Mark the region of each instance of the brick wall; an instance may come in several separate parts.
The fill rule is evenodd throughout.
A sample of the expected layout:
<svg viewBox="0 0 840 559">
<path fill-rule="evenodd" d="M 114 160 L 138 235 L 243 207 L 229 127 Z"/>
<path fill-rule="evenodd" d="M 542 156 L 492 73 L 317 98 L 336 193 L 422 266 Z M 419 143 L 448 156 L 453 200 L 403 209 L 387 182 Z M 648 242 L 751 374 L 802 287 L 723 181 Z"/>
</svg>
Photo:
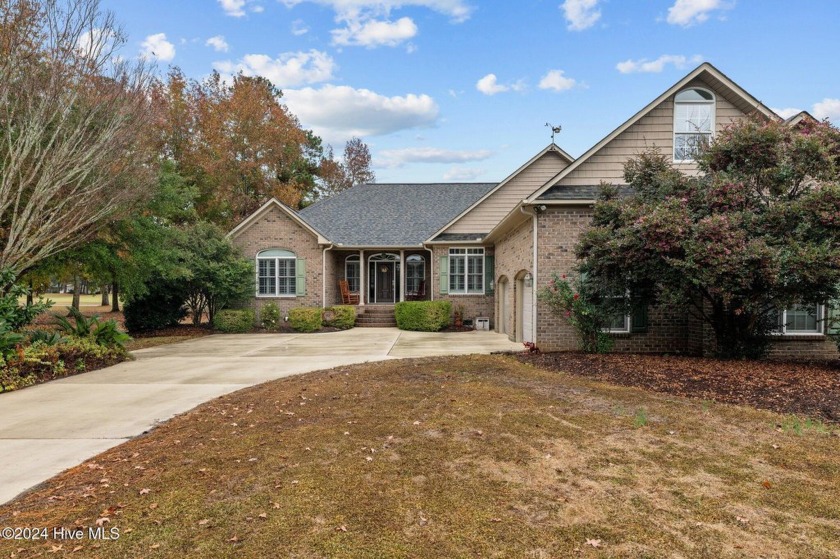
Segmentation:
<svg viewBox="0 0 840 559">
<path fill-rule="evenodd" d="M 252 304 L 258 315 L 262 306 L 271 301 L 276 303 L 284 316 L 290 308 L 301 306 L 322 306 L 322 249 L 318 246 L 317 237 L 299 224 L 276 206 L 272 206 L 267 211 L 248 227 L 238 233 L 232 240 L 246 258 L 255 259 L 258 252 L 269 249 L 282 249 L 294 252 L 298 258 L 306 260 L 306 295 L 297 297 L 254 297 Z M 256 294 L 256 278 L 253 285 Z"/>
<path fill-rule="evenodd" d="M 440 281 L 439 277 L 440 267 L 440 257 L 444 256 L 448 257 L 450 247 L 446 246 L 434 246 L 434 275 L 430 280 L 432 292 L 435 300 L 447 300 L 451 302 L 454 310 L 456 305 L 462 305 L 464 308 L 464 318 L 473 320 L 477 317 L 486 317 L 490 318 L 490 329 L 494 328 L 495 324 L 495 298 L 494 294 L 475 295 L 452 295 L 440 293 Z M 495 255 L 493 248 L 485 247 L 485 256 Z"/>
<path fill-rule="evenodd" d="M 538 249 L 538 277 L 535 288 L 542 289 L 548 285 L 554 273 L 571 275 L 577 263 L 574 250 L 581 234 L 589 227 L 592 217 L 592 208 L 582 206 L 570 206 L 566 207 L 550 206 L 545 212 L 538 215 L 537 235 Z M 643 333 L 615 334 L 614 352 L 649 352 L 688 353 L 689 319 L 687 313 L 677 309 L 653 308 L 649 310 L 649 330 Z M 579 349 L 579 337 L 564 318 L 553 316 L 545 303 L 537 302 L 537 342 L 542 351 L 566 351 Z"/>
<path fill-rule="evenodd" d="M 496 306 L 496 318 L 495 331 L 500 332 L 506 332 L 510 340 L 514 341 L 523 337 L 516 332 L 516 326 L 517 277 L 522 272 L 532 272 L 533 251 L 532 230 L 532 221 L 529 219 L 502 238 L 495 245 Z M 500 299 L 502 291 L 499 287 L 499 278 L 506 278 L 507 284 L 505 291 L 504 317 L 498 315 L 498 310 L 502 307 Z"/>
</svg>

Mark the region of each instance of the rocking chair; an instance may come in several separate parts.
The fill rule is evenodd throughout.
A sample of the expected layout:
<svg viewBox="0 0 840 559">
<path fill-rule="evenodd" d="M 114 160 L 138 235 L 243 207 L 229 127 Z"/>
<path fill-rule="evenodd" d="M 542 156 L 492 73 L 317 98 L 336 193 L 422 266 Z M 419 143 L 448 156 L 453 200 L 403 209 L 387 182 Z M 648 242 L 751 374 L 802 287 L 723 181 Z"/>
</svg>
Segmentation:
<svg viewBox="0 0 840 559">
<path fill-rule="evenodd" d="M 348 281 L 346 280 L 339 280 L 339 286 L 341 293 L 342 299 L 342 303 L 346 305 L 358 305 L 360 300 L 360 296 L 358 292 L 354 293 L 350 291 Z"/>
</svg>

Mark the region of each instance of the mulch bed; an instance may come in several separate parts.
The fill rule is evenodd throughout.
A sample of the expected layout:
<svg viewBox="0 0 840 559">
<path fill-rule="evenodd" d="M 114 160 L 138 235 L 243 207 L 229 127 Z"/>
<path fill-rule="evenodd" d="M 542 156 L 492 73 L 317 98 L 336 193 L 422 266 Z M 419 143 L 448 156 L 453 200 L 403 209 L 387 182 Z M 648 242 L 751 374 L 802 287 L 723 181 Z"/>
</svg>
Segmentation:
<svg viewBox="0 0 840 559">
<path fill-rule="evenodd" d="M 840 362 L 824 363 L 799 363 L 785 362 L 725 361 L 708 358 L 626 354 L 592 355 L 569 352 L 520 355 L 519 360 L 546 369 L 559 371 L 625 386 L 631 386 L 674 395 L 756 407 L 782 413 L 801 415 L 840 423 Z"/>
<path fill-rule="evenodd" d="M 144 332 L 131 333 L 133 338 L 173 337 L 198 337 L 215 333 L 207 324 L 197 326 L 191 324 L 180 324 L 176 326 Z"/>
</svg>

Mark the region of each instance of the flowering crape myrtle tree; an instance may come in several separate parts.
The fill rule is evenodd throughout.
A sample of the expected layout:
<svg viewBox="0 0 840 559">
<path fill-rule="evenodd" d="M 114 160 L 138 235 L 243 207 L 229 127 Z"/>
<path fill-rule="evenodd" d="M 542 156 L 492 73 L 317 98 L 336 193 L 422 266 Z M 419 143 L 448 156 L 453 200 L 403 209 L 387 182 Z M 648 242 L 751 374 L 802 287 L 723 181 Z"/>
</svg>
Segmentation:
<svg viewBox="0 0 840 559">
<path fill-rule="evenodd" d="M 618 188 L 606 184 L 594 209 L 593 227 L 583 234 L 576 251 L 589 282 L 604 294 L 629 293 L 628 304 L 653 304 L 685 309 L 714 330 L 718 354 L 723 357 L 759 357 L 766 352 L 770 333 L 779 327 L 779 310 L 798 304 L 821 304 L 837 299 L 840 294 L 840 131 L 828 123 L 803 122 L 793 128 L 779 122 L 748 119 L 724 128 L 698 158 L 699 176 L 687 176 L 674 169 L 666 157 L 654 149 L 625 164 L 625 179 L 634 192 L 630 197 L 620 197 Z"/>
</svg>

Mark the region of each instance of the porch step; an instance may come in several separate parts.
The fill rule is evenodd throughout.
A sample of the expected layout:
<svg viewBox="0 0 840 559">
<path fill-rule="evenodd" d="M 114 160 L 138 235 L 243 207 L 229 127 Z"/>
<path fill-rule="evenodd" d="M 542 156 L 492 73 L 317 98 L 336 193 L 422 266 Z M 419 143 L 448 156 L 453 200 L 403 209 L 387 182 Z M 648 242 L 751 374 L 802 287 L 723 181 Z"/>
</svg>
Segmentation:
<svg viewBox="0 0 840 559">
<path fill-rule="evenodd" d="M 394 314 L 394 307 L 388 306 L 365 306 L 363 312 L 357 316 L 356 323 L 356 327 L 396 327 L 396 320 Z"/>
</svg>

